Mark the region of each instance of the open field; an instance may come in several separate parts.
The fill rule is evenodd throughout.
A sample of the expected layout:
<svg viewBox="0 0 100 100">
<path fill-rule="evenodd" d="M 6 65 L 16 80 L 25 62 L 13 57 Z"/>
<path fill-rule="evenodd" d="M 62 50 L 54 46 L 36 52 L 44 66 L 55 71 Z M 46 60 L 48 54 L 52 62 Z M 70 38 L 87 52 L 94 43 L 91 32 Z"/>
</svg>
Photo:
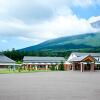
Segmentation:
<svg viewBox="0 0 100 100">
<path fill-rule="evenodd" d="M 100 77 L 100 72 L 86 72 L 80 73 L 82 72 L 64 71 L 58 71 L 54 72 L 50 71 L 52 72 L 45 72 L 31 73 L 13 74 L 0 74 L 0 100 L 100 100 L 100 80 L 99 75 Z"/>
<path fill-rule="evenodd" d="M 0 74 L 12 74 L 17 73 L 15 74 L 19 73 L 17 74 L 22 73 L 28 73 L 41 72 L 50 72 L 52 70 L 33 70 L 27 71 L 29 70 L 23 70 L 19 72 L 18 70 L 14 70 L 4 69 L 0 69 Z"/>
</svg>

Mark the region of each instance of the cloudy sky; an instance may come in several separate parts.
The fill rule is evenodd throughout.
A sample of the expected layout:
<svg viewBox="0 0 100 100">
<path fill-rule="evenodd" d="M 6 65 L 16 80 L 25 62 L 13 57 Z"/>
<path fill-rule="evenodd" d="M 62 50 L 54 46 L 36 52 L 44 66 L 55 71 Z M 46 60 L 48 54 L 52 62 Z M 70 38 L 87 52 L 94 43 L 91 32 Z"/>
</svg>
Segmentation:
<svg viewBox="0 0 100 100">
<path fill-rule="evenodd" d="M 13 48 L 17 49 L 37 44 L 46 40 L 59 37 L 73 35 L 78 34 L 82 34 L 96 31 L 90 24 L 90 22 L 93 22 L 100 19 L 100 0 L 0 0 L 0 50 L 4 50 Z"/>
</svg>

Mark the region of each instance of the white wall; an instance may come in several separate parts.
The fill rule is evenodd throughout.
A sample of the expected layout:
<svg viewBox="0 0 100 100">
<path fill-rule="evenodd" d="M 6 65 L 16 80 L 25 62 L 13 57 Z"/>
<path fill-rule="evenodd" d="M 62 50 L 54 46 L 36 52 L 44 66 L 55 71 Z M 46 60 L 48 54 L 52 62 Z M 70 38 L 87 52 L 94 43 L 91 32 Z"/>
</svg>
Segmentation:
<svg viewBox="0 0 100 100">
<path fill-rule="evenodd" d="M 78 57 L 73 53 L 71 53 L 67 61 L 68 61 L 73 58 L 76 57 Z"/>
</svg>

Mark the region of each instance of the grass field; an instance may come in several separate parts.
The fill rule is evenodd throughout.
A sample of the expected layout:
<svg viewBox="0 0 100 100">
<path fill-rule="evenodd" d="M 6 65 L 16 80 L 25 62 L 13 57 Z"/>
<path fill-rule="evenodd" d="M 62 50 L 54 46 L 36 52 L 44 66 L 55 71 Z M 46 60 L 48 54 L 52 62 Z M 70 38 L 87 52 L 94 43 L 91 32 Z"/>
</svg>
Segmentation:
<svg viewBox="0 0 100 100">
<path fill-rule="evenodd" d="M 0 74 L 8 74 L 19 73 L 28 73 L 41 72 L 50 72 L 52 70 L 32 70 L 34 71 L 30 70 L 32 71 L 27 70 L 23 70 L 20 72 L 18 70 L 14 70 L 4 69 L 0 69 Z"/>
</svg>

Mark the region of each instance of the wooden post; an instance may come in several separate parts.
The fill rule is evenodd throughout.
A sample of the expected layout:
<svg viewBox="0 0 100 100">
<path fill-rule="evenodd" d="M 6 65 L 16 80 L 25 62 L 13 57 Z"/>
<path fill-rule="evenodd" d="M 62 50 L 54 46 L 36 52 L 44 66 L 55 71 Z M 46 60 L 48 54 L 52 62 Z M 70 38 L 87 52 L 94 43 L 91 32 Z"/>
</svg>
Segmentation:
<svg viewBox="0 0 100 100">
<path fill-rule="evenodd" d="M 32 65 L 30 63 L 30 70 L 32 70 Z"/>
<path fill-rule="evenodd" d="M 92 63 L 91 64 L 91 71 L 94 71 L 94 65 L 96 64 Z"/>
<path fill-rule="evenodd" d="M 31 65 L 28 66 L 28 71 L 32 70 L 31 69 Z"/>
<path fill-rule="evenodd" d="M 75 69 L 75 63 L 73 61 L 72 67 L 72 71 L 76 70 Z"/>
<path fill-rule="evenodd" d="M 57 63 L 56 68 L 58 70 L 59 65 Z"/>
<path fill-rule="evenodd" d="M 81 72 L 84 72 L 84 65 L 81 61 L 80 65 L 81 63 Z"/>
<path fill-rule="evenodd" d="M 48 65 L 44 66 L 46 67 L 46 70 L 48 70 Z"/>
<path fill-rule="evenodd" d="M 69 66 L 66 64 L 64 64 L 64 69 L 65 71 L 69 69 L 67 67 Z"/>
<path fill-rule="evenodd" d="M 13 67 L 13 71 L 16 69 L 14 64 Z"/>
<path fill-rule="evenodd" d="M 27 63 L 26 69 L 28 70 L 28 65 Z"/>
<path fill-rule="evenodd" d="M 37 65 L 35 65 L 35 70 L 37 70 Z"/>
</svg>

